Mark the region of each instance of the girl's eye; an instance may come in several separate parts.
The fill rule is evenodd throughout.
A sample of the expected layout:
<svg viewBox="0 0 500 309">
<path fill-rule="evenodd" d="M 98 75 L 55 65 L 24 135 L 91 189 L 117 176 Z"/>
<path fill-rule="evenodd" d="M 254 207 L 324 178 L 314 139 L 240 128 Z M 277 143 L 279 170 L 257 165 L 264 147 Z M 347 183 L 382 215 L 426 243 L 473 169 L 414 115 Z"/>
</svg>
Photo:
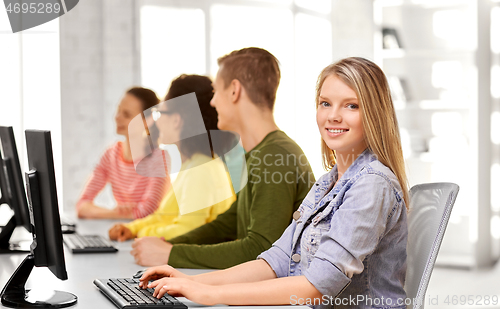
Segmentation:
<svg viewBox="0 0 500 309">
<path fill-rule="evenodd" d="M 347 105 L 348 110 L 349 109 L 356 109 L 360 107 L 356 104 L 351 104 L 353 103 Z"/>
<path fill-rule="evenodd" d="M 329 102 L 323 101 L 319 103 L 320 106 L 327 107 L 331 105 L 328 103 Z"/>
</svg>

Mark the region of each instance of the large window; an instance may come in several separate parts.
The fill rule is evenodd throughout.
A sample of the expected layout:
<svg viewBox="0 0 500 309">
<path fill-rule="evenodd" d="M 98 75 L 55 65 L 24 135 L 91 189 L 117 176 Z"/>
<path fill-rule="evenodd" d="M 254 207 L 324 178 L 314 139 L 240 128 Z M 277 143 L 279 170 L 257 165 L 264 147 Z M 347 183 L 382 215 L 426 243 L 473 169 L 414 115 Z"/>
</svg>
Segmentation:
<svg viewBox="0 0 500 309">
<path fill-rule="evenodd" d="M 236 49 L 253 46 L 267 49 L 277 57 L 281 64 L 282 76 L 275 107 L 275 118 L 278 126 L 300 145 L 309 159 L 317 178 L 324 173 L 320 157 L 320 138 L 315 119 L 315 84 L 320 71 L 332 61 L 331 1 L 277 0 L 264 1 L 250 0 L 239 0 L 233 1 L 215 0 L 197 1 L 143 0 L 139 2 L 141 70 L 142 85 L 153 89 L 163 96 L 166 92 L 173 78 L 183 73 L 205 74 L 214 77 L 217 71 L 217 58 Z"/>
<path fill-rule="evenodd" d="M 62 169 L 60 79 L 59 33 L 59 20 L 55 19 L 37 27 L 13 34 L 10 25 L 6 11 L 0 9 L 0 83 L 1 87 L 0 98 L 0 126 L 13 126 L 20 160 L 23 171 L 27 171 L 27 159 L 24 135 L 24 129 L 42 129 L 51 131 L 54 160 L 59 200 L 63 201 L 62 190 Z"/>
</svg>

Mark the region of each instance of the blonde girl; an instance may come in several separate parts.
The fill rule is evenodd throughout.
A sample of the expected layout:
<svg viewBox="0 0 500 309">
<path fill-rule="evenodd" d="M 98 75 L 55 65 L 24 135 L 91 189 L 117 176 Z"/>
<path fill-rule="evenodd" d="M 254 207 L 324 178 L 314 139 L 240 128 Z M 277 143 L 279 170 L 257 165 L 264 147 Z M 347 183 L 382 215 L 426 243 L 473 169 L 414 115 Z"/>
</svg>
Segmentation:
<svg viewBox="0 0 500 309">
<path fill-rule="evenodd" d="M 346 58 L 326 67 L 318 78 L 316 98 L 317 122 L 322 139 L 322 151 L 324 164 L 330 171 L 317 181 L 293 217 L 293 221 L 271 248 L 259 255 L 257 259 L 228 269 L 190 277 L 167 265 L 151 268 L 145 272 L 141 278 L 140 286 L 154 288 L 154 296 L 160 297 L 166 293 L 176 296 L 181 295 L 201 304 L 260 305 L 304 304 L 314 306 L 326 306 L 341 305 L 347 308 L 406 308 L 404 304 L 405 298 L 404 284 L 406 269 L 407 219 L 408 191 L 398 127 L 386 77 L 380 68 L 371 61 L 361 58 Z"/>
</svg>

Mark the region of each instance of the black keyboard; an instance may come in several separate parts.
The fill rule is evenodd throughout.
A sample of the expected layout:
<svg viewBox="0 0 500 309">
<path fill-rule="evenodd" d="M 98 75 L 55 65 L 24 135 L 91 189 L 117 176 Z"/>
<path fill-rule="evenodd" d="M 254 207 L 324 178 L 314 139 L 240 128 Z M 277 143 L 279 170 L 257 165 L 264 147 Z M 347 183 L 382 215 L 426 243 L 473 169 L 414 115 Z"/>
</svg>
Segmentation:
<svg viewBox="0 0 500 309">
<path fill-rule="evenodd" d="M 102 236 L 98 235 L 90 235 L 68 234 L 63 234 L 63 239 L 66 246 L 74 253 L 96 253 L 113 252 L 117 252 L 118 250 L 112 243 L 112 242 Z"/>
<path fill-rule="evenodd" d="M 152 296 L 154 291 L 152 288 L 144 289 L 138 286 L 139 280 L 137 279 L 130 279 L 97 279 L 93 282 L 105 296 L 109 299 L 119 308 L 143 308 L 148 307 L 155 308 L 178 309 L 187 309 L 187 306 L 172 296 L 165 294 L 162 298 L 158 299 Z"/>
</svg>

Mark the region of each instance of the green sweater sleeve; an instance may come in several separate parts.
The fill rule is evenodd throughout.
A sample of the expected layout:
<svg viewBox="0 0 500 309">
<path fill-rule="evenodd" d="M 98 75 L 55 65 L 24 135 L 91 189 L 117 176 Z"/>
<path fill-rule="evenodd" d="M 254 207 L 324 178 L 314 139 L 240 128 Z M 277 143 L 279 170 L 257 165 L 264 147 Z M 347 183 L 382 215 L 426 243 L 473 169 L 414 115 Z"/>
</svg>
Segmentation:
<svg viewBox="0 0 500 309">
<path fill-rule="evenodd" d="M 169 264 L 174 267 L 187 268 L 211 268 L 224 269 L 254 259 L 262 252 L 270 248 L 273 242 L 279 238 L 290 222 L 292 214 L 297 206 L 296 202 L 297 194 L 296 169 L 294 165 L 261 164 L 249 167 L 247 187 L 239 193 L 237 202 L 229 210 L 232 217 L 228 218 L 228 214 L 220 215 L 213 223 L 199 228 L 181 238 L 176 238 L 169 259 Z M 234 229 L 235 222 L 238 222 L 238 235 L 245 235 L 238 239 L 215 244 L 221 240 L 220 236 L 225 234 L 216 232 L 215 229 L 230 227 Z M 193 245 L 193 243 L 207 243 L 211 235 L 216 235 L 220 238 L 208 245 Z M 179 240 L 191 243 L 182 245 Z M 240 203 L 236 214 L 236 207 L 238 202 Z M 283 177 L 288 176 L 288 181 Z M 259 155 L 263 155 L 267 152 L 263 152 Z"/>
<path fill-rule="evenodd" d="M 233 240 L 235 239 L 236 233 L 236 202 L 233 202 L 230 208 L 225 212 L 217 216 L 217 218 L 211 222 L 203 225 L 189 232 L 169 240 L 168 241 L 173 244 L 210 244 Z M 171 253 L 170 259 L 172 259 L 172 255 Z"/>
<path fill-rule="evenodd" d="M 203 245 L 177 244 L 172 247 L 168 264 L 177 268 L 201 268 L 206 269 L 210 268 L 219 269 L 225 269 L 256 258 L 262 252 L 266 250 L 262 248 L 261 242 L 264 240 L 258 235 L 251 234 L 243 239 L 220 243 L 218 244 Z"/>
</svg>

